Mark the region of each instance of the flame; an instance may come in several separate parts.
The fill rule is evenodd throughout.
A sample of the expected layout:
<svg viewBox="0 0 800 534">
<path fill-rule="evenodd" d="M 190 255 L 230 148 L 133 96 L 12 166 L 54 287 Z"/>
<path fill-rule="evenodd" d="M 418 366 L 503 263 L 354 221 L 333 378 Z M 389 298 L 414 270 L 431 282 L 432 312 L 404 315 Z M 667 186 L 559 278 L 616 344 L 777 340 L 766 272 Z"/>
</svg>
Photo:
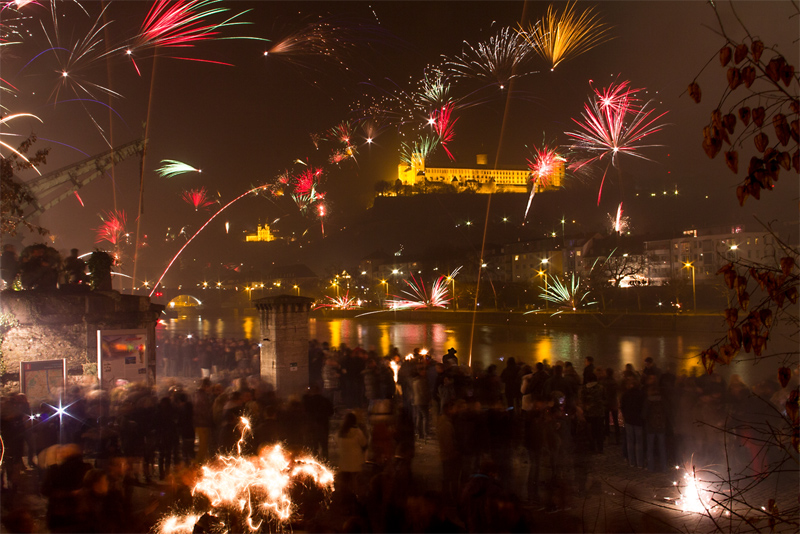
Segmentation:
<svg viewBox="0 0 800 534">
<path fill-rule="evenodd" d="M 221 508 L 238 511 L 251 533 L 259 530 L 266 517 L 284 523 L 289 520 L 295 508 L 289 494 L 292 484 L 299 480 L 310 479 L 317 485 L 329 490 L 333 489 L 334 476 L 332 471 L 311 456 L 295 457 L 287 455 L 279 444 L 263 447 L 258 456 L 247 457 L 241 455 L 242 446 L 251 429 L 250 421 L 246 417 L 242 417 L 239 425 L 241 436 L 237 444 L 237 454 L 221 455 L 211 462 L 202 466 L 202 475 L 192 490 L 192 494 L 201 493 L 211 501 L 212 509 L 210 513 L 215 514 Z M 159 534 L 176 534 L 191 533 L 199 516 L 191 514 L 167 516 L 158 527 Z"/>
<path fill-rule="evenodd" d="M 397 383 L 398 381 L 398 375 L 400 367 L 400 364 L 394 361 L 390 361 L 390 363 L 389 364 L 393 372 L 394 376 L 394 382 Z"/>
<path fill-rule="evenodd" d="M 684 473 L 685 484 L 684 488 L 680 491 L 680 498 L 676 501 L 681 507 L 682 511 L 694 513 L 706 513 L 715 507 L 710 503 L 710 499 L 704 496 L 705 491 L 701 489 L 694 469 L 692 473 L 688 472 Z"/>
</svg>

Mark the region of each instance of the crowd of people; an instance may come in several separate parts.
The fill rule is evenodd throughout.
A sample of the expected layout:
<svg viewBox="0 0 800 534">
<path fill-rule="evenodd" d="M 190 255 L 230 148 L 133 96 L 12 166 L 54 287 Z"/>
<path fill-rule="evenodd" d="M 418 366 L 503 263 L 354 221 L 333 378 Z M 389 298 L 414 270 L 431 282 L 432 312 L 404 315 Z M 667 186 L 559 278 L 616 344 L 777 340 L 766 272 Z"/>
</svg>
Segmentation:
<svg viewBox="0 0 800 534">
<path fill-rule="evenodd" d="M 194 340 L 189 337 L 170 339 L 163 348 L 165 378 L 153 389 L 140 384 L 122 384 L 112 390 L 68 388 L 61 397 L 32 408 L 21 393 L 3 398 L 0 427 L 7 450 L 3 462 L 3 522 L 8 531 L 31 532 L 41 529 L 26 504 L 23 473 L 36 473 L 37 491 L 47 499 L 46 528 L 52 532 L 145 532 L 170 509 L 196 507 L 198 497 L 191 492 L 201 465 L 218 455 L 242 448 L 242 455 L 257 454 L 262 445 L 281 442 L 288 452 L 310 452 L 337 470 L 333 505 L 303 517 L 305 530 L 360 532 L 447 532 L 532 531 L 540 513 L 564 509 L 572 496 L 589 492 L 592 469 L 610 447 L 619 447 L 630 468 L 662 472 L 692 456 L 699 463 L 717 461 L 722 438 L 712 427 L 734 426 L 740 443 L 729 460 L 735 469 L 765 470 L 771 452 L 744 438 L 752 420 L 775 419 L 782 389 L 770 380 L 749 388 L 736 375 L 727 382 L 718 374 L 673 373 L 646 357 L 640 370 L 629 364 L 621 370 L 597 367 L 589 356 L 578 370 L 569 362 L 518 362 L 512 357 L 482 369 L 464 366 L 453 347 L 440 357 L 417 349 L 405 356 L 395 347 L 388 354 L 312 341 L 309 345 L 309 387 L 305 395 L 280 398 L 254 373 L 258 349 L 246 341 Z M 438 444 L 441 484 L 421 484 L 413 468 L 421 443 Z M 512 461 L 524 454 L 528 468 L 522 484 Z M 253 435 L 241 443 L 241 416 L 249 419 Z M 755 394 L 774 403 L 751 402 Z"/>
</svg>

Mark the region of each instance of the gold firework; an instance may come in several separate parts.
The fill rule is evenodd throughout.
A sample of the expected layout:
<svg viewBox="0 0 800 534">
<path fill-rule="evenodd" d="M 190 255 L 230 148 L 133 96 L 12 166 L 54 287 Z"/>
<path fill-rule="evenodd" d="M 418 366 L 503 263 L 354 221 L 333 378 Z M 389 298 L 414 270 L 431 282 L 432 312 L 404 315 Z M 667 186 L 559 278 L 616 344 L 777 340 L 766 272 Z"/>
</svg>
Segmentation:
<svg viewBox="0 0 800 534">
<path fill-rule="evenodd" d="M 531 24 L 526 31 L 521 24 L 518 31 L 540 56 L 552 65 L 551 70 L 563 61 L 589 51 L 596 46 L 613 38 L 608 35 L 610 27 L 600 21 L 599 15 L 590 7 L 579 14 L 574 9 L 575 4 L 568 3 L 563 12 L 558 12 L 551 3 L 546 14 L 541 20 Z"/>
</svg>

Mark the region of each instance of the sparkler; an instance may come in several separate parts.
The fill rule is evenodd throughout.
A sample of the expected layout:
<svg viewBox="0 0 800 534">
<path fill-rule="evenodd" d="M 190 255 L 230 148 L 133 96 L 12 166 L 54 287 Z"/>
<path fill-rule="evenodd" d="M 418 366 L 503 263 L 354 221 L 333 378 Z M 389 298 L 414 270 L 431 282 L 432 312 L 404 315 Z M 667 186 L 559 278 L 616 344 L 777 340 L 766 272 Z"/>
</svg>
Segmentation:
<svg viewBox="0 0 800 534">
<path fill-rule="evenodd" d="M 281 523 L 289 521 L 296 507 L 289 494 L 293 487 L 310 480 L 317 486 L 327 491 L 332 491 L 334 478 L 331 470 L 310 456 L 295 456 L 286 453 L 280 445 L 264 446 L 258 456 L 246 457 L 241 456 L 241 447 L 246 436 L 250 431 L 250 422 L 242 416 L 240 425 L 241 437 L 237 444 L 237 453 L 219 456 L 213 461 L 202 466 L 202 473 L 191 493 L 204 495 L 210 500 L 212 509 L 209 513 L 226 532 L 236 528 L 236 524 L 227 524 L 221 518 L 229 518 L 232 511 L 234 515 L 234 522 L 246 527 L 250 533 L 259 531 L 264 521 L 272 520 Z M 161 534 L 191 533 L 200 516 L 191 511 L 182 515 L 170 515 L 164 518 L 157 527 Z"/>
<path fill-rule="evenodd" d="M 545 145 L 540 149 L 534 149 L 534 158 L 527 160 L 529 169 L 531 173 L 531 191 L 526 208 L 523 221 L 527 219 L 527 216 L 538 186 L 545 187 L 548 185 L 552 175 L 562 168 L 566 159 L 557 152 L 557 148 L 551 148 Z"/>
<path fill-rule="evenodd" d="M 194 206 L 196 212 L 201 208 L 205 208 L 215 203 L 209 198 L 207 189 L 204 187 L 197 189 L 192 189 L 184 191 L 181 198 L 188 203 Z"/>
<path fill-rule="evenodd" d="M 105 240 L 116 246 L 121 238 L 125 233 L 126 215 L 124 211 L 119 210 L 106 212 L 105 215 L 101 215 L 102 225 L 96 229 L 96 236 L 95 243 L 99 243 Z"/>
<path fill-rule="evenodd" d="M 530 42 L 522 35 L 507 26 L 486 42 L 480 43 L 474 47 L 465 41 L 466 50 L 462 51 L 461 55 L 445 61 L 444 65 L 449 76 L 455 78 L 464 78 L 487 79 L 495 81 L 503 90 L 511 79 L 527 75 L 534 72 L 524 70 L 524 66 L 534 49 Z"/>
<path fill-rule="evenodd" d="M 695 469 L 692 466 L 692 472 L 685 471 L 684 476 L 685 486 L 680 490 L 680 497 L 676 500 L 676 504 L 679 505 L 684 512 L 708 514 L 716 508 L 711 499 L 700 486 Z M 679 485 L 675 481 L 674 485 Z"/>
<path fill-rule="evenodd" d="M 640 105 L 636 95 L 644 89 L 629 89 L 629 82 L 625 81 L 602 90 L 594 89 L 594 95 L 589 103 L 584 105 L 583 122 L 573 119 L 581 130 L 566 133 L 577 142 L 571 148 L 588 153 L 591 157 L 571 165 L 570 168 L 577 171 L 586 165 L 609 158 L 598 192 L 598 205 L 601 198 L 603 185 L 610 165 L 617 166 L 618 154 L 626 154 L 650 161 L 647 157 L 639 153 L 640 149 L 653 147 L 660 145 L 642 144 L 644 139 L 662 129 L 664 124 L 656 124 L 667 112 L 656 115 L 654 109 L 647 109 L 650 101 Z"/>
<path fill-rule="evenodd" d="M 530 25 L 527 31 L 520 25 L 518 30 L 520 35 L 529 45 L 532 49 L 551 65 L 551 71 L 561 62 L 584 53 L 612 38 L 608 34 L 610 28 L 600 21 L 599 15 L 595 14 L 592 8 L 587 9 L 578 15 L 574 10 L 574 4 L 568 2 L 563 12 L 559 13 L 551 4 L 543 19 Z"/>
<path fill-rule="evenodd" d="M 161 166 L 155 172 L 164 178 L 171 178 L 183 174 L 192 172 L 201 173 L 203 171 L 185 163 L 174 160 L 166 159 L 161 161 Z"/>
</svg>

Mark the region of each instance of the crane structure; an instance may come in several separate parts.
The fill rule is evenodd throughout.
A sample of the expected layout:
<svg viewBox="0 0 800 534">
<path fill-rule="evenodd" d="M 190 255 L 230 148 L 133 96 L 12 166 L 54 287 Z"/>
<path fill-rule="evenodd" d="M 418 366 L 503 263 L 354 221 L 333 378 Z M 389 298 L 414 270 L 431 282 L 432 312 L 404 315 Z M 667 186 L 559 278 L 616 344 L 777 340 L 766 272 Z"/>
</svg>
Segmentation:
<svg viewBox="0 0 800 534">
<path fill-rule="evenodd" d="M 145 152 L 147 141 L 144 137 L 113 148 L 107 151 L 40 176 L 33 180 L 23 183 L 35 201 L 23 206 L 23 219 L 29 219 L 42 213 L 76 192 L 81 188 L 105 173 L 116 164 L 130 157 L 137 155 L 141 158 Z"/>
</svg>

